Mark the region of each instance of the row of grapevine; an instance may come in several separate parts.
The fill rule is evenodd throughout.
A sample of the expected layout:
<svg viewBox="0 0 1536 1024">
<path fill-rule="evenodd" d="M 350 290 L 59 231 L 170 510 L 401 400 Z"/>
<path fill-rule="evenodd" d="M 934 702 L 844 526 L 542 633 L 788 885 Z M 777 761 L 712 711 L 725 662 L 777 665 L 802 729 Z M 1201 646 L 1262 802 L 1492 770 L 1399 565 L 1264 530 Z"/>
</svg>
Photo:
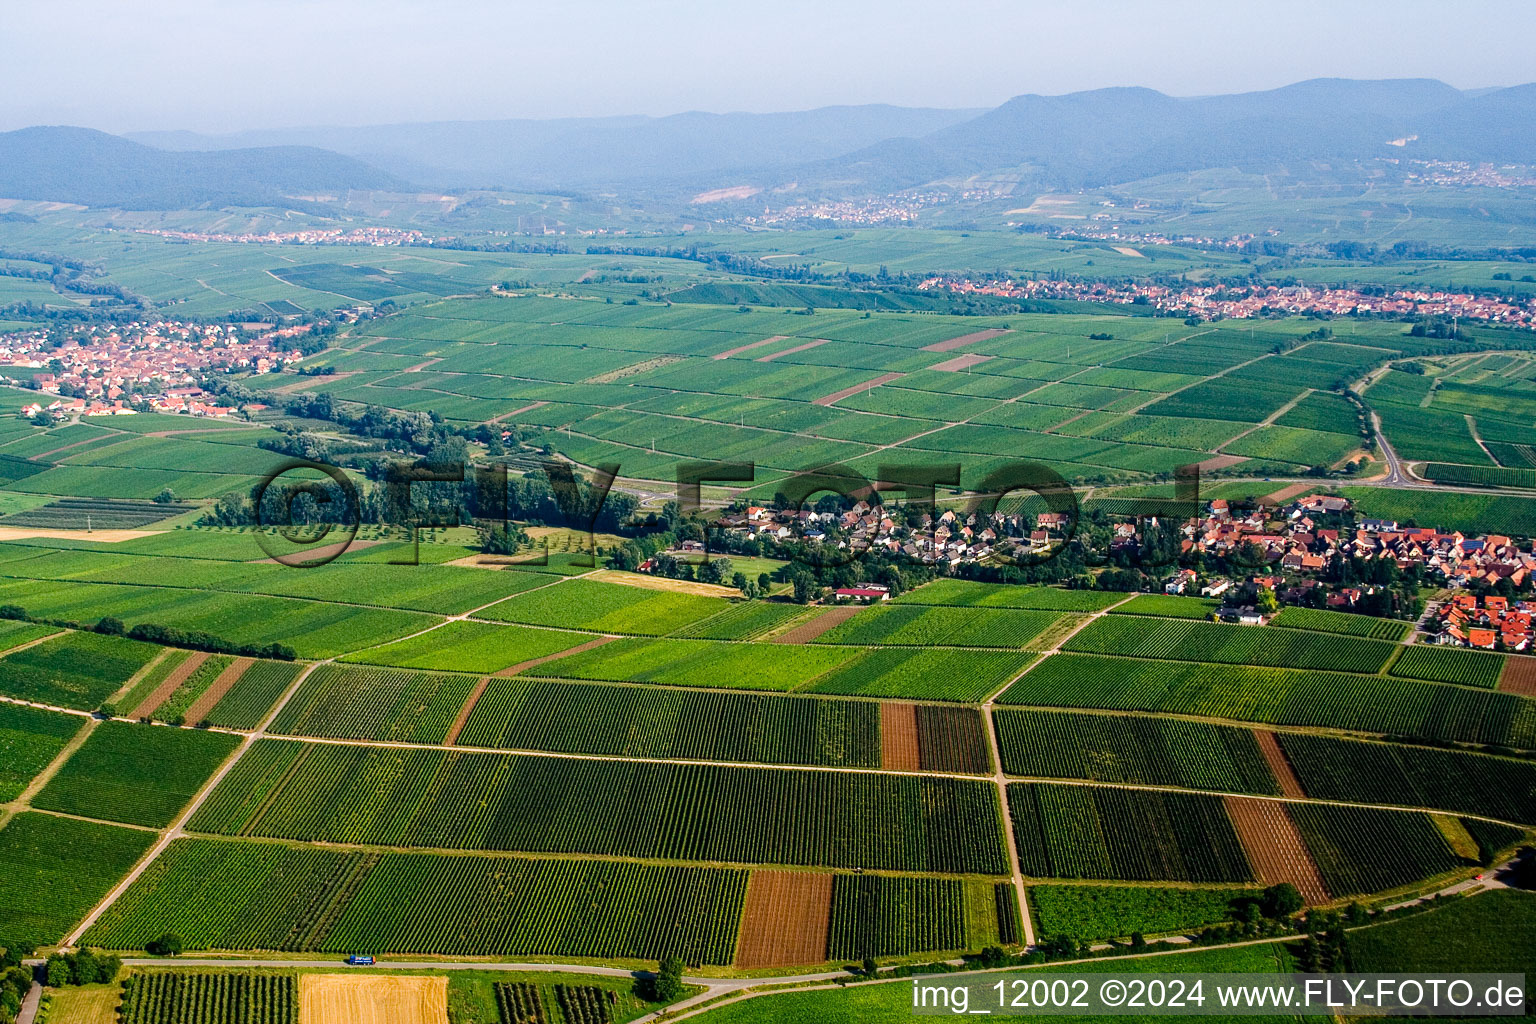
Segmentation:
<svg viewBox="0 0 1536 1024">
<path fill-rule="evenodd" d="M 995 874 L 1006 873 L 997 791 L 985 781 L 869 773 L 671 764 L 320 744 L 264 739 L 243 757 L 195 816 L 192 827 L 201 832 L 430 848 L 582 853 L 701 861 Z"/>
<path fill-rule="evenodd" d="M 1272 621 L 1274 626 L 1334 633 L 1400 642 L 1407 634 L 1412 624 L 1401 620 L 1379 618 L 1366 615 L 1297 606 L 1290 606 L 1282 610 Z"/>
<path fill-rule="evenodd" d="M 305 666 L 288 662 L 258 660 L 243 672 L 231 688 L 215 705 L 206 717 L 209 725 L 234 729 L 255 729 Z"/>
<path fill-rule="evenodd" d="M 1008 785 L 1008 797 L 1023 874 L 1033 877 L 1091 878 L 1149 881 L 1250 882 L 1254 875 L 1221 798 L 1118 788 L 1032 783 Z"/>
<path fill-rule="evenodd" d="M 976 708 L 921 704 L 914 707 L 920 763 L 924 770 L 961 773 L 986 774 L 992 771 L 984 721 Z"/>
<path fill-rule="evenodd" d="M 817 642 L 830 644 L 944 646 L 1023 647 L 1060 618 L 1057 612 L 994 608 L 901 605 L 879 607 L 862 612 L 820 637 Z"/>
<path fill-rule="evenodd" d="M 1328 891 L 1336 897 L 1391 890 L 1458 867 L 1462 863 L 1429 815 L 1312 803 L 1294 803 L 1286 805 L 1314 860 Z"/>
<path fill-rule="evenodd" d="M 518 679 L 491 679 L 458 738 L 459 745 L 595 754 L 856 767 L 879 767 L 879 707 L 874 702 L 745 692 L 728 692 Z"/>
<path fill-rule="evenodd" d="M 1280 789 L 1250 729 L 1182 720 L 1132 716 L 1033 711 L 1004 708 L 993 713 L 1004 770 L 1010 775 L 1184 787 L 1232 792 L 1279 795 Z"/>
<path fill-rule="evenodd" d="M 614 991 L 594 986 L 576 986 L 557 983 L 554 987 L 556 1001 L 567 1024 L 609 1024 L 610 1018 L 609 1006 L 615 995 Z"/>
<path fill-rule="evenodd" d="M 1063 649 L 1086 653 L 1109 654 L 1141 658 L 1370 673 L 1379 672 L 1399 647 L 1388 641 L 1263 626 L 1244 626 L 1190 620 L 1108 615 L 1095 621 L 1069 639 Z"/>
<path fill-rule="evenodd" d="M 182 838 L 174 843 L 94 925 L 87 941 L 106 948 L 136 949 L 165 932 L 177 932 L 190 948 L 389 953 L 456 956 L 532 955 L 654 959 L 675 954 L 692 963 L 732 963 L 748 872 L 727 869 L 656 866 L 614 861 L 392 853 L 370 855 L 257 843 Z"/>
<path fill-rule="evenodd" d="M 1516 695 L 1372 676 L 1145 660 L 1074 654 L 1054 655 L 1015 682 L 1000 698 L 1001 704 L 1179 713 L 1285 725 L 1319 726 L 1422 738 L 1536 748 L 1536 702 Z"/>
<path fill-rule="evenodd" d="M 276 733 L 350 739 L 369 739 L 439 743 L 444 739 L 473 688 L 475 677 L 466 675 L 418 672 L 407 670 L 330 664 L 317 667 L 283 708 L 270 728 Z"/>
<path fill-rule="evenodd" d="M 1308 795 L 1314 798 L 1432 808 L 1536 825 L 1536 763 L 1461 751 L 1384 744 L 1280 732 L 1276 737 Z"/>
<path fill-rule="evenodd" d="M 917 952 L 966 949 L 972 947 L 967 930 L 965 883 L 956 880 L 865 875 L 838 875 L 834 880 L 827 955 L 832 960 L 905 955 Z"/>
<path fill-rule="evenodd" d="M 123 1024 L 299 1024 L 299 1002 L 295 976 L 227 971 L 152 971 L 132 974 L 125 982 L 118 1020 Z"/>
<path fill-rule="evenodd" d="M 1388 671 L 1390 675 L 1415 679 L 1493 688 L 1497 685 L 1506 659 L 1500 654 L 1449 647 L 1414 645 L 1404 650 Z"/>
<path fill-rule="evenodd" d="M 548 1024 L 549 1019 L 546 1015 L 538 986 L 524 982 L 496 982 L 493 987 L 499 1016 L 502 1024 Z"/>
</svg>

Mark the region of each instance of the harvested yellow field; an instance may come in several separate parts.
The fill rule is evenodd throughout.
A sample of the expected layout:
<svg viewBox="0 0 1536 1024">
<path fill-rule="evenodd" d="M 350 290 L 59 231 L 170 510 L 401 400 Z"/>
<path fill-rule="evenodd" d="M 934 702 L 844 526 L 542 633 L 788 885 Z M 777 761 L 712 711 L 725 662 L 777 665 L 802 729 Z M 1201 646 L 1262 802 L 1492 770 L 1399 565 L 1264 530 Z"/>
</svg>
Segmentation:
<svg viewBox="0 0 1536 1024">
<path fill-rule="evenodd" d="M 302 975 L 300 986 L 300 1024 L 447 1024 L 447 977 L 397 976 L 374 974 L 321 975 Z"/>
<path fill-rule="evenodd" d="M 167 531 L 159 530 L 102 529 L 92 531 L 60 529 L 13 527 L 0 527 L 0 542 L 33 539 L 52 539 L 97 542 L 98 543 L 117 543 L 152 536 Z"/>
<path fill-rule="evenodd" d="M 734 588 L 720 585 L 605 569 L 590 574 L 586 578 L 597 581 L 649 589 L 685 593 L 701 596 L 728 598 L 741 597 L 740 592 Z"/>
<path fill-rule="evenodd" d="M 116 1011 L 119 998 L 119 986 L 111 984 L 76 986 L 67 986 L 53 990 L 48 1018 L 51 1024 L 115 1024 L 117 1017 Z"/>
</svg>

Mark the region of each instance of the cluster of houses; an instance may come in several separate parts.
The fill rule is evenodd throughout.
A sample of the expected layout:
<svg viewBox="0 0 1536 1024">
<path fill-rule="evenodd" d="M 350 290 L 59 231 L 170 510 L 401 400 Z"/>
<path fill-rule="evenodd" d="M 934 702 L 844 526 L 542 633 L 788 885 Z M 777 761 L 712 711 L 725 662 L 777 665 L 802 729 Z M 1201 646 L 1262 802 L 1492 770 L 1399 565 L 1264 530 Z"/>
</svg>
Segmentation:
<svg viewBox="0 0 1536 1024">
<path fill-rule="evenodd" d="M 967 278 L 934 277 L 921 282 L 919 289 L 940 289 L 952 292 L 1018 298 L 1080 300 L 1149 306 L 1162 311 L 1205 319 L 1262 317 L 1274 313 L 1303 314 L 1313 313 L 1436 316 L 1536 328 L 1536 300 L 1455 292 L 1403 289 L 1384 295 L 1373 295 L 1351 288 L 1315 288 L 1303 286 L 1252 286 L 1240 288 L 1203 285 L 1174 286 L 1141 282 L 1122 284 L 1069 280 L 1031 279 L 974 280 Z"/>
<path fill-rule="evenodd" d="M 860 500 L 846 511 L 783 510 L 754 506 L 719 516 L 716 524 L 744 540 L 786 541 L 797 538 L 814 544 L 828 541 L 830 531 L 837 531 L 837 543 L 855 551 L 881 550 L 931 564 L 955 565 L 988 560 L 1000 546 L 1025 544 L 1043 552 L 1052 541 L 1046 528 L 1031 529 L 1023 515 L 998 512 L 985 515 L 948 510 L 935 517 L 924 514 L 915 526 L 909 526 L 905 517 L 886 508 Z"/>
<path fill-rule="evenodd" d="M 139 228 L 137 233 L 173 239 L 178 241 L 294 245 L 338 245 L 405 246 L 431 245 L 434 240 L 418 230 L 376 226 L 358 226 L 347 228 L 312 228 L 283 232 L 273 231 L 250 233 L 202 232 Z"/>
<path fill-rule="evenodd" d="M 1322 526 L 1353 510 L 1346 498 L 1316 494 L 1298 498 L 1283 506 L 1236 509 L 1220 498 L 1209 502 L 1205 516 L 1184 523 L 1182 548 L 1185 555 L 1196 551 L 1227 556 L 1250 544 L 1259 551 L 1267 564 L 1285 572 L 1316 575 L 1340 558 L 1393 559 L 1402 570 L 1417 566 L 1427 580 L 1459 589 L 1480 583 L 1492 586 L 1505 579 L 1518 588 L 1536 569 L 1536 552 L 1522 548 L 1511 537 L 1493 534 L 1476 536 L 1424 527 L 1401 527 L 1396 521 L 1367 518 L 1355 520 L 1353 529 Z M 1124 524 L 1133 528 L 1122 542 L 1136 544 L 1135 524 Z"/>
<path fill-rule="evenodd" d="M 1482 649 L 1521 652 L 1530 650 L 1532 641 L 1532 618 L 1536 611 L 1536 601 L 1518 601 L 1495 595 L 1486 595 L 1480 599 L 1475 595 L 1463 593 L 1455 595 L 1437 610 L 1436 642 Z"/>
<path fill-rule="evenodd" d="M 284 362 L 303 357 L 291 344 L 292 339 L 309 331 L 308 324 L 279 328 L 266 324 L 224 325 L 169 321 L 150 321 L 113 325 L 80 325 L 61 338 L 41 330 L 0 335 L 0 365 L 39 371 L 29 375 L 0 378 L 8 383 L 33 389 L 56 400 L 31 403 L 21 413 L 29 418 L 44 412 L 59 420 L 75 416 L 127 415 L 146 407 L 156 411 L 214 417 L 229 416 L 230 411 L 203 400 L 197 381 L 209 371 L 264 373 L 280 370 Z"/>
</svg>

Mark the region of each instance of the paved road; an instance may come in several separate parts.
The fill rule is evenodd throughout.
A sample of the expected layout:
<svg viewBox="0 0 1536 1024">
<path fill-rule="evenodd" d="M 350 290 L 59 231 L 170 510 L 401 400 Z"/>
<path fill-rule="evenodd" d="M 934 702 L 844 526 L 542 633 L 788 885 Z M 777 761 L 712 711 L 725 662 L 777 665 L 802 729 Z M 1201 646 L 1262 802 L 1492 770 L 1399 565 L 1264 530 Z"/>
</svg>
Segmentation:
<svg viewBox="0 0 1536 1024">
<path fill-rule="evenodd" d="M 38 982 L 34 981 L 31 987 L 23 999 L 15 1024 L 33 1024 L 40 1004 L 42 987 Z"/>
<path fill-rule="evenodd" d="M 1379 451 L 1384 457 L 1388 467 L 1388 473 L 1381 483 L 1386 486 L 1411 487 L 1420 487 L 1425 485 L 1416 483 L 1403 469 L 1400 461 L 1382 429 L 1379 413 L 1372 410 L 1370 416 L 1372 426 Z"/>
</svg>

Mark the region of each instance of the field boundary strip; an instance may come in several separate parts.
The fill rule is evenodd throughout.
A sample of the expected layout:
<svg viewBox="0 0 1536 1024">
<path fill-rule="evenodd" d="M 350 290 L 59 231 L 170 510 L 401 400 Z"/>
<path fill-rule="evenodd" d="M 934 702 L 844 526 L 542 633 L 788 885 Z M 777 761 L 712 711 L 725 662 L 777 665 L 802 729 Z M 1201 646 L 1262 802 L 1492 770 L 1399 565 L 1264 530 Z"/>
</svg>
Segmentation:
<svg viewBox="0 0 1536 1024">
<path fill-rule="evenodd" d="M 509 678 L 517 675 L 524 671 L 564 657 L 581 653 L 605 645 L 621 638 L 615 635 L 603 634 L 577 646 L 536 658 L 526 660 L 491 673 L 491 676 L 498 678 Z"/>
<path fill-rule="evenodd" d="M 1253 733 L 1260 751 L 1279 785 L 1282 795 L 1287 797 L 1306 798 L 1306 793 L 1289 760 L 1281 749 L 1274 730 L 1266 729 L 1254 729 Z"/>
<path fill-rule="evenodd" d="M 765 363 L 777 360 L 781 357 L 807 351 L 831 343 L 826 339 L 817 339 L 759 357 L 755 361 L 761 363 Z"/>
<path fill-rule="evenodd" d="M 207 652 L 195 651 L 185 658 L 171 670 L 152 692 L 141 701 L 137 707 L 128 712 L 128 718 L 137 719 L 152 716 L 210 656 Z"/>
<path fill-rule="evenodd" d="M 443 745 L 451 747 L 455 745 L 460 734 L 467 723 L 470 716 L 489 685 L 490 677 L 484 676 L 479 678 L 462 706 L 444 738 Z"/>
<path fill-rule="evenodd" d="M 249 668 L 255 664 L 255 659 L 241 656 L 224 668 L 204 692 L 189 707 L 185 716 L 186 721 L 194 726 L 202 722 L 218 703 L 234 686 Z"/>
<path fill-rule="evenodd" d="M 970 333 L 957 337 L 938 342 L 922 347 L 919 351 L 932 352 L 947 352 L 970 344 L 993 339 L 1012 332 L 1010 328 L 994 328 Z"/>
<path fill-rule="evenodd" d="M 777 335 L 765 339 L 739 346 L 711 356 L 713 360 L 724 360 L 736 355 L 762 347 L 783 340 L 787 340 L 789 336 Z"/>
</svg>

